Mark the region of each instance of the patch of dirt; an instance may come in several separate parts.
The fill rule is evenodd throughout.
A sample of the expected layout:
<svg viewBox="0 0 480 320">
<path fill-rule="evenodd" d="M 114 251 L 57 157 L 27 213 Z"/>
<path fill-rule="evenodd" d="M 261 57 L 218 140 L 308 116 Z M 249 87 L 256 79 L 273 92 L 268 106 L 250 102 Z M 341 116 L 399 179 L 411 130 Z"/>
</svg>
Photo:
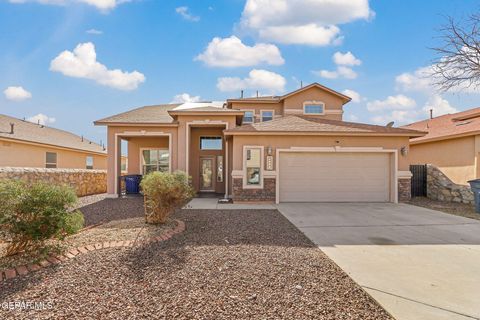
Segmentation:
<svg viewBox="0 0 480 320">
<path fill-rule="evenodd" d="M 475 206 L 472 204 L 468 204 L 452 202 L 446 202 L 435 200 L 430 199 L 425 197 L 416 197 L 411 199 L 408 203 L 414 205 L 427 208 L 429 209 L 436 210 L 455 215 L 473 219 L 480 220 L 480 213 L 475 213 Z"/>
</svg>

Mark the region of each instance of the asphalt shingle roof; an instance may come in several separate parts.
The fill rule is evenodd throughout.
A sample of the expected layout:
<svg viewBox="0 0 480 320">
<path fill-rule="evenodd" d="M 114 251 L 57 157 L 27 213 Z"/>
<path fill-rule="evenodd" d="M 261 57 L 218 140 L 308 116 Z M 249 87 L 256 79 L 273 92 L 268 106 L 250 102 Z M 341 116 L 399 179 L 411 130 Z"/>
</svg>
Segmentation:
<svg viewBox="0 0 480 320">
<path fill-rule="evenodd" d="M 417 142 L 442 139 L 443 138 L 447 138 L 451 136 L 463 135 L 471 133 L 476 133 L 480 131 L 480 108 L 474 108 L 462 112 L 435 117 L 432 119 L 428 119 L 410 124 L 401 128 L 419 130 L 429 132 L 425 136 L 412 139 L 411 142 Z"/>
<path fill-rule="evenodd" d="M 73 149 L 90 152 L 103 153 L 107 153 L 102 146 L 98 144 L 88 140 L 77 135 L 63 130 L 41 125 L 12 117 L 0 114 L 0 138 L 6 138 L 56 146 Z M 14 125 L 13 135 L 11 132 L 11 128 L 10 124 Z"/>
<path fill-rule="evenodd" d="M 102 119 L 95 121 L 95 124 L 127 123 L 172 123 L 174 122 L 173 118 L 169 115 L 168 111 L 172 110 L 181 104 L 164 104 L 162 105 L 158 105 L 146 106 L 138 108 Z"/>
<path fill-rule="evenodd" d="M 414 136 L 422 135 L 423 133 L 418 131 L 398 128 L 366 124 L 324 119 L 322 118 L 294 115 L 291 115 L 275 119 L 270 121 L 262 122 L 241 126 L 224 131 L 227 132 L 233 133 L 240 132 L 256 132 L 260 133 L 265 132 L 313 132 L 336 133 L 365 133 L 406 134 L 410 134 Z"/>
</svg>

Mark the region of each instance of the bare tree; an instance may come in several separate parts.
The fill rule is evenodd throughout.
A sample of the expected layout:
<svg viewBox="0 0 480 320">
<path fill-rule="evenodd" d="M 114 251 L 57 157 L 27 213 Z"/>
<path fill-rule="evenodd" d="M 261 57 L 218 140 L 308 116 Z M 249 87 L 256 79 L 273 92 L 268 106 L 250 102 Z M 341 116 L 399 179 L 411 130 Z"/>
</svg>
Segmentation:
<svg viewBox="0 0 480 320">
<path fill-rule="evenodd" d="M 432 49 L 436 52 L 437 56 L 432 66 L 431 75 L 433 84 L 441 91 L 447 91 L 455 89 L 459 89 L 476 88 L 480 86 L 480 14 L 472 14 L 466 19 L 460 22 L 457 21 L 451 17 L 447 17 L 447 22 L 440 30 L 440 34 L 441 46 Z"/>
</svg>

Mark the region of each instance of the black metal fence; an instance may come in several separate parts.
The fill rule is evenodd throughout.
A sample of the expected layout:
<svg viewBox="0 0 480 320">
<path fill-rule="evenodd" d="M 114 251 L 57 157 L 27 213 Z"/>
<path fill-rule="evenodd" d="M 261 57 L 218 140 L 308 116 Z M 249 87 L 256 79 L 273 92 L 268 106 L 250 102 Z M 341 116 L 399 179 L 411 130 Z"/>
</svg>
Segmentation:
<svg viewBox="0 0 480 320">
<path fill-rule="evenodd" d="M 411 187 L 411 196 L 414 197 L 423 196 L 427 196 L 427 166 L 425 165 L 410 165 L 410 171 L 412 172 Z"/>
</svg>

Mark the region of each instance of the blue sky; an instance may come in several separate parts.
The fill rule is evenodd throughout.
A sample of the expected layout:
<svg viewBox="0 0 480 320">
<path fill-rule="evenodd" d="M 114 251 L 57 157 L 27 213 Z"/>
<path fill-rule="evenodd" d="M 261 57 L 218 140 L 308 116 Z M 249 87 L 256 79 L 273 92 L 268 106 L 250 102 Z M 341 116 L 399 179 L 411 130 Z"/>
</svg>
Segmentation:
<svg viewBox="0 0 480 320">
<path fill-rule="evenodd" d="M 131 1 L 99 0 L 5 0 L 0 2 L 0 113 L 22 118 L 36 117 L 49 125 L 84 135 L 96 141 L 105 140 L 105 128 L 92 125 L 94 120 L 143 105 L 165 103 L 183 99 L 204 100 L 220 100 L 238 96 L 242 87 L 250 96 L 258 90 L 262 94 L 281 94 L 298 88 L 300 80 L 305 84 L 316 81 L 332 88 L 355 96 L 355 101 L 345 105 L 345 120 L 384 124 L 393 119 L 398 125 L 424 118 L 431 107 L 436 115 L 463 110 L 480 105 L 480 94 L 469 91 L 440 94 L 422 76 L 434 57 L 429 48 L 438 44 L 435 37 L 447 14 L 460 18 L 479 9 L 478 2 L 473 0 L 389 1 L 346 0 L 333 7 L 322 0 L 275 0 L 269 4 L 262 0 L 184 1 L 137 0 Z"/>
</svg>

